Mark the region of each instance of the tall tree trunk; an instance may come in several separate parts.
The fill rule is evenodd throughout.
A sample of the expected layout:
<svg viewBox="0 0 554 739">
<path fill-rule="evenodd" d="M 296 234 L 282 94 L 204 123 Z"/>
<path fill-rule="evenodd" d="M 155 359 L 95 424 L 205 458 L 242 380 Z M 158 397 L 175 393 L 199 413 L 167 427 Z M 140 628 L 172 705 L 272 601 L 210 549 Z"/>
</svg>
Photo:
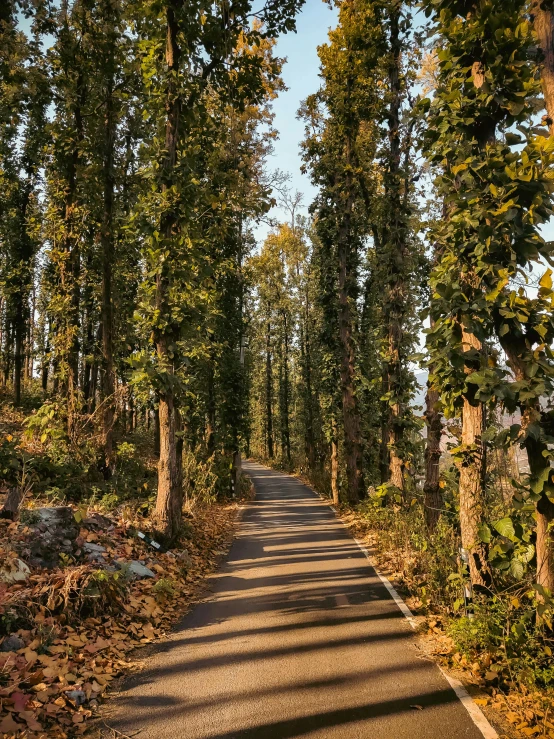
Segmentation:
<svg viewBox="0 0 554 739">
<path fill-rule="evenodd" d="M 7 320 L 6 325 L 4 351 L 4 362 L 3 385 L 7 386 L 10 380 L 12 371 L 12 363 L 13 331 L 11 322 Z"/>
<path fill-rule="evenodd" d="M 541 68 L 541 80 L 547 114 L 545 122 L 550 130 L 550 134 L 554 136 L 554 15 L 551 3 L 541 0 L 532 0 L 531 7 L 534 28 L 543 56 Z"/>
<path fill-rule="evenodd" d="M 266 428 L 267 450 L 269 459 L 273 459 L 274 455 L 273 436 L 273 421 L 272 404 L 273 388 L 272 369 L 271 346 L 271 323 L 268 319 L 267 325 L 266 338 Z"/>
<path fill-rule="evenodd" d="M 306 288 L 304 326 L 305 324 L 305 333 L 302 337 L 302 322 L 300 323 L 301 333 L 300 341 L 303 360 L 304 376 L 305 388 L 304 393 L 306 405 L 305 452 L 310 470 L 315 467 L 314 415 L 313 410 L 312 375 L 311 345 L 310 336 L 309 306 L 308 297 L 308 291 Z"/>
<path fill-rule="evenodd" d="M 180 531 L 183 499 L 182 470 L 182 444 L 178 442 L 180 427 L 180 416 L 172 383 L 168 382 L 159 397 L 160 447 L 157 500 L 153 518 L 154 524 L 162 536 L 169 541 L 174 540 Z M 178 45 L 179 25 L 177 17 L 181 8 L 180 0 L 169 0 L 166 11 L 167 32 L 166 61 L 168 67 L 166 105 L 167 112 L 165 136 L 166 157 L 163 166 L 162 192 L 166 192 L 172 186 L 177 158 L 181 101 L 177 88 L 181 50 Z M 157 333 L 156 345 L 159 364 L 168 375 L 175 373 L 170 348 L 176 338 L 166 329 Z M 162 263 L 157 279 L 156 288 L 156 306 L 161 316 L 167 316 L 169 311 L 169 292 L 171 276 L 167 274 L 167 267 Z M 169 241 L 177 225 L 177 215 L 173 209 L 162 216 L 161 231 Z"/>
<path fill-rule="evenodd" d="M 345 187 L 346 199 L 337 238 L 339 275 L 338 283 L 339 293 L 338 319 L 341 350 L 341 363 L 340 368 L 344 433 L 344 446 L 346 462 L 347 496 L 349 502 L 357 503 L 363 495 L 363 481 L 360 422 L 358 404 L 355 387 L 355 360 L 353 330 L 352 301 L 356 278 L 353 267 L 356 255 L 352 253 L 351 234 L 351 220 L 354 201 L 352 175 L 348 168 L 345 177 Z M 351 140 L 347 137 L 345 148 L 345 158 L 347 165 L 351 165 Z"/>
<path fill-rule="evenodd" d="M 2 506 L 0 509 L 0 519 L 7 519 L 13 521 L 17 519 L 27 491 L 28 490 L 24 487 L 20 485 L 9 489 Z"/>
<path fill-rule="evenodd" d="M 22 301 L 18 301 L 16 308 L 16 312 L 14 325 L 15 341 L 14 368 L 14 405 L 19 406 L 21 402 L 21 391 L 24 350 L 25 318 L 23 312 L 23 308 Z"/>
<path fill-rule="evenodd" d="M 41 387 L 44 394 L 46 394 L 48 389 L 49 365 L 49 359 L 46 353 L 42 361 L 41 380 Z"/>
<path fill-rule="evenodd" d="M 337 425 L 335 419 L 332 420 L 331 439 L 330 445 L 331 447 L 331 490 L 334 505 L 339 505 L 338 469 L 339 469 L 338 452 Z"/>
<path fill-rule="evenodd" d="M 33 253 L 33 247 L 27 231 L 27 215 L 32 187 L 31 180 L 33 172 L 27 170 L 27 177 L 19 206 L 19 254 L 20 262 L 17 266 L 21 273 L 18 278 L 18 283 L 14 298 L 15 303 L 14 310 L 14 322 L 13 326 L 14 332 L 14 404 L 19 407 L 21 401 L 21 390 L 25 356 L 24 345 L 29 315 L 29 295 L 30 287 L 29 282 L 32 278 L 30 273 Z"/>
<path fill-rule="evenodd" d="M 79 362 L 80 284 L 81 254 L 75 214 L 78 203 L 78 178 L 81 159 L 81 148 L 84 137 L 83 111 L 86 95 L 83 70 L 79 67 L 77 75 L 75 100 L 72 111 L 73 123 L 76 133 L 75 143 L 67 162 L 67 180 L 64 196 L 62 249 L 69 258 L 60 265 L 60 283 L 61 291 L 68 304 L 67 310 L 59 318 L 63 333 L 61 350 L 62 356 L 59 368 L 64 371 L 64 385 L 63 389 L 67 396 L 67 428 L 69 438 L 75 441 L 77 416 L 80 411 L 77 400 L 79 382 L 78 371 Z"/>
<path fill-rule="evenodd" d="M 36 329 L 35 312 L 36 314 L 36 288 L 34 282 L 33 283 L 31 293 L 31 299 L 29 320 L 27 354 L 27 365 L 26 376 L 29 381 L 32 381 L 34 372 L 34 353 Z"/>
<path fill-rule="evenodd" d="M 521 430 L 527 455 L 531 477 L 535 480 L 543 480 L 543 488 L 541 497 L 536 504 L 536 518 L 537 522 L 536 533 L 537 583 L 554 593 L 554 505 L 549 499 L 547 489 L 552 483 L 554 472 L 547 455 L 548 445 L 541 439 L 525 433 L 531 424 L 541 424 L 543 416 L 539 401 L 531 401 L 529 405 L 521 404 Z M 530 351 L 524 338 L 507 333 L 500 337 L 500 342 L 508 358 L 508 362 L 517 382 L 527 380 L 525 355 Z M 496 333 L 500 336 L 501 315 L 496 315 Z"/>
<path fill-rule="evenodd" d="M 160 452 L 160 426 L 159 409 L 159 405 L 157 405 L 154 410 L 154 452 L 155 456 L 159 458 Z"/>
<path fill-rule="evenodd" d="M 90 356 L 94 350 L 94 334 L 91 314 L 87 311 L 85 342 L 84 340 L 83 353 L 82 379 L 81 383 L 83 394 L 84 406 L 88 412 L 90 409 L 91 386 L 92 368 L 92 364 Z"/>
<path fill-rule="evenodd" d="M 206 409 L 207 413 L 206 426 L 206 444 L 208 456 L 212 456 L 215 451 L 215 435 L 216 413 L 215 388 L 214 365 L 215 359 L 211 351 L 208 362 L 207 383 L 207 396 Z"/>
<path fill-rule="evenodd" d="M 427 385 L 425 418 L 427 433 L 425 455 L 424 509 L 426 526 L 429 532 L 433 533 L 438 522 L 443 504 L 443 498 L 440 483 L 439 467 L 441 454 L 442 424 L 442 417 L 438 409 L 439 391 L 428 382 Z"/>
<path fill-rule="evenodd" d="M 487 551 L 479 536 L 479 528 L 484 519 L 483 478 L 483 468 L 484 460 L 482 440 L 484 415 L 483 404 L 473 398 L 465 396 L 463 401 L 462 422 L 461 454 L 459 486 L 460 521 L 462 545 L 469 555 L 469 569 L 472 584 L 486 587 L 490 586 L 490 570 L 487 559 Z M 481 344 L 477 338 L 462 326 L 462 344 L 464 352 L 476 351 L 481 352 Z M 475 359 L 469 358 L 466 362 L 466 373 L 471 373 L 474 369 Z"/>
<path fill-rule="evenodd" d="M 425 418 L 427 434 L 425 453 L 424 511 L 427 530 L 432 533 L 435 529 L 440 517 L 440 512 L 443 505 L 443 497 L 440 485 L 440 473 L 441 443 L 443 431 L 442 415 L 439 410 L 440 391 L 428 381 L 427 385 Z M 431 330 L 435 324 L 431 317 Z"/>
<path fill-rule="evenodd" d="M 401 153 L 400 115 L 402 99 L 401 59 L 402 45 L 400 38 L 400 5 L 392 3 L 390 7 L 390 49 L 388 73 L 391 94 L 387 118 L 389 147 L 387 169 L 384 179 L 388 221 L 386 228 L 386 239 L 383 239 L 384 259 L 387 270 L 386 278 L 387 282 L 384 304 L 384 317 L 386 329 L 386 354 L 384 366 L 386 392 L 391 395 L 385 417 L 384 439 L 387 446 L 388 476 L 390 483 L 400 490 L 404 490 L 405 463 L 402 454 L 404 435 L 403 417 L 406 410 L 402 401 L 402 390 L 405 360 L 403 353 L 405 311 L 408 303 L 405 272 L 407 225 L 407 197 L 408 193 L 407 174 L 402 172 Z"/>
<path fill-rule="evenodd" d="M 115 180 L 114 175 L 114 153 L 116 122 L 113 87 L 115 71 L 114 67 L 115 41 L 114 19 L 112 15 L 108 32 L 110 39 L 111 57 L 108 61 L 109 67 L 106 80 L 104 126 L 103 199 L 103 212 L 101 232 L 102 262 L 102 383 L 101 387 L 102 397 L 102 416 L 103 474 L 106 479 L 112 476 L 115 466 L 115 457 L 113 445 L 113 434 L 115 403 L 115 379 L 113 349 L 113 290 L 112 286 L 115 238 L 113 217 Z M 108 4 L 112 13 L 114 9 Z"/>
<path fill-rule="evenodd" d="M 174 539 L 178 534 L 180 527 L 183 500 L 182 489 L 182 464 L 178 454 L 177 432 L 181 430 L 177 425 L 178 411 L 175 406 L 173 393 L 160 394 L 159 407 L 160 431 L 160 451 L 158 469 L 158 490 L 156 506 L 153 516 L 154 526 L 168 540 Z"/>
<path fill-rule="evenodd" d="M 543 56 L 543 60 L 541 68 L 541 80 L 547 113 L 546 120 L 551 136 L 554 136 L 554 12 L 551 3 L 540 0 L 533 0 L 531 7 L 535 31 Z M 537 527 L 536 533 L 537 537 L 536 547 L 537 559 L 537 582 L 554 594 L 554 505 L 544 492 L 536 505 Z M 526 445 L 531 475 L 538 477 L 544 472 L 546 462 L 538 443 L 534 439 L 527 437 Z M 534 412 L 540 412 L 540 406 Z M 524 376 L 520 367 L 520 373 Z"/>
<path fill-rule="evenodd" d="M 287 316 L 286 311 L 283 311 L 284 339 L 283 375 L 283 380 L 284 384 L 283 389 L 283 416 L 284 436 L 286 457 L 289 464 L 291 464 L 291 451 L 290 436 L 289 413 L 289 367 L 288 369 L 289 342 Z"/>
</svg>

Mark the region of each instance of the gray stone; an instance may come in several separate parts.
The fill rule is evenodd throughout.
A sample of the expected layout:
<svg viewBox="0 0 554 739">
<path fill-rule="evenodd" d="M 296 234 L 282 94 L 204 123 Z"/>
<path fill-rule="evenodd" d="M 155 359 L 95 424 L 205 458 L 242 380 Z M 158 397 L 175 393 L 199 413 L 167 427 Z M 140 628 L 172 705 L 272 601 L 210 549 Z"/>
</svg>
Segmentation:
<svg viewBox="0 0 554 739">
<path fill-rule="evenodd" d="M 99 513 L 95 512 L 88 516 L 83 520 L 83 525 L 90 529 L 106 529 L 114 527 L 114 522 L 110 519 L 103 515 Z"/>
<path fill-rule="evenodd" d="M 34 528 L 36 535 L 31 543 L 31 561 L 45 567 L 53 567 L 57 565 L 60 551 L 71 554 L 77 546 L 75 541 L 79 534 L 79 527 L 75 520 L 73 509 L 68 506 L 48 507 L 33 509 L 33 513 L 38 523 Z"/>
<path fill-rule="evenodd" d="M 192 565 L 192 560 L 187 550 L 182 550 L 176 554 L 176 559 L 180 562 L 182 566 L 188 570 Z"/>
<path fill-rule="evenodd" d="M 65 692 L 65 694 L 72 702 L 76 706 L 83 705 L 86 701 L 86 694 L 81 690 L 73 690 Z"/>
<path fill-rule="evenodd" d="M 61 506 L 57 507 L 47 507 L 39 508 L 34 511 L 39 518 L 40 523 L 45 525 L 49 529 L 54 527 L 59 528 L 66 528 L 68 531 L 76 529 L 78 535 L 78 527 L 75 520 L 73 509 L 68 506 Z"/>
<path fill-rule="evenodd" d="M 83 548 L 86 553 L 102 553 L 106 552 L 106 548 L 98 544 L 88 542 L 84 544 Z"/>
<path fill-rule="evenodd" d="M 10 584 L 18 582 L 25 582 L 30 575 L 30 569 L 28 565 L 20 559 L 16 559 L 9 562 L 0 570 L 0 581 Z"/>
<path fill-rule="evenodd" d="M 138 579 L 152 578 L 155 577 L 155 573 L 147 567 L 138 561 L 134 560 L 128 563 L 120 564 L 122 569 L 126 569 L 129 574 L 135 578 Z"/>
<path fill-rule="evenodd" d="M 12 635 L 4 639 L 4 640 L 0 646 L 0 652 L 15 652 L 24 647 L 25 645 L 24 641 L 19 637 L 15 635 Z"/>
</svg>

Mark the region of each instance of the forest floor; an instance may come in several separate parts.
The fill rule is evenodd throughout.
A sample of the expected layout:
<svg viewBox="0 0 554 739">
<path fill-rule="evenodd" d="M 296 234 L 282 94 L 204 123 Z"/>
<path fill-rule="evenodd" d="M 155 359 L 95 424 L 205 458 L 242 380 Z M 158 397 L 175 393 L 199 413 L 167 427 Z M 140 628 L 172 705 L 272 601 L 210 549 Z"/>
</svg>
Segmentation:
<svg viewBox="0 0 554 739">
<path fill-rule="evenodd" d="M 183 537 L 170 552 L 159 551 L 137 535 L 147 526 L 145 500 L 135 491 L 147 490 L 155 463 L 142 446 L 146 443 L 140 433 L 128 437 L 134 443 L 133 460 L 127 460 L 126 477 L 118 482 L 133 487 L 120 505 L 115 505 L 115 493 L 109 490 L 91 491 L 68 461 L 47 453 L 46 445 L 25 438 L 22 432 L 25 414 L 2 409 L 0 428 L 0 479 L 9 477 L 9 468 L 18 466 L 17 475 L 28 474 L 36 485 L 28 497 L 17 523 L 0 519 L 0 738 L 60 739 L 84 734 L 98 719 L 98 707 L 109 695 L 112 682 L 136 668 L 134 649 L 160 641 L 199 597 L 208 575 L 216 569 L 232 542 L 239 506 L 235 501 L 211 502 L 191 501 L 186 505 Z M 58 469 L 81 488 L 80 500 L 62 498 L 63 491 L 54 486 Z M 0 486 L 0 504 L 7 484 Z"/>
<path fill-rule="evenodd" d="M 182 547 L 166 553 L 159 553 L 138 539 L 134 524 L 115 515 L 108 516 L 89 510 L 80 525 L 79 537 L 85 546 L 92 544 L 104 549 L 107 562 L 124 564 L 112 574 L 98 562 L 70 563 L 52 570 L 34 567 L 26 582 L 0 583 L 0 614 L 8 633 L 0 644 L 0 736 L 33 738 L 74 736 L 84 733 L 89 722 L 95 718 L 99 704 L 106 696 L 114 679 L 135 669 L 135 661 L 131 652 L 137 648 L 162 639 L 181 616 L 189 609 L 201 592 L 206 576 L 215 570 L 231 544 L 238 504 L 213 505 L 197 507 L 189 519 L 189 534 Z M 24 524 L 0 522 L 0 561 L 7 562 L 28 550 L 32 528 Z M 153 574 L 143 579 L 126 576 L 124 567 L 127 562 L 138 562 Z"/>
<path fill-rule="evenodd" d="M 181 739 L 186 726 L 186 739 L 284 739 L 307 735 L 316 739 L 357 739 L 364 736 L 377 736 L 381 739 L 432 739 L 474 739 L 498 736 L 473 702 L 471 716 L 433 661 L 417 645 L 418 638 L 362 552 L 325 502 L 293 477 L 249 462 L 245 467 L 256 488 L 256 501 L 246 507 L 235 542 L 225 563 L 214 577 L 210 593 L 184 620 L 159 651 L 154 652 L 141 671 L 125 682 L 104 716 L 112 737 L 139 735 L 142 739 Z"/>
</svg>

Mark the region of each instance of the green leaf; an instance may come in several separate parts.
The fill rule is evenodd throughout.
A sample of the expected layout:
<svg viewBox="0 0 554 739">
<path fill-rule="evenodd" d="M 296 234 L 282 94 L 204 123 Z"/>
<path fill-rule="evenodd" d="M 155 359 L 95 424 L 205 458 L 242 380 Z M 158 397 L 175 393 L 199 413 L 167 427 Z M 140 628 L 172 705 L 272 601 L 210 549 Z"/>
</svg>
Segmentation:
<svg viewBox="0 0 554 739">
<path fill-rule="evenodd" d="M 478 531 L 479 538 L 481 542 L 489 544 L 491 540 L 491 531 L 488 525 L 484 523 L 479 526 Z"/>
<path fill-rule="evenodd" d="M 510 565 L 510 573 L 516 580 L 520 580 L 523 578 L 525 570 L 523 563 L 517 559 L 512 559 Z"/>
<path fill-rule="evenodd" d="M 509 539 L 515 539 L 515 531 L 513 523 L 510 517 L 506 517 L 501 519 L 493 524 L 495 529 L 500 535 L 505 537 Z"/>
</svg>

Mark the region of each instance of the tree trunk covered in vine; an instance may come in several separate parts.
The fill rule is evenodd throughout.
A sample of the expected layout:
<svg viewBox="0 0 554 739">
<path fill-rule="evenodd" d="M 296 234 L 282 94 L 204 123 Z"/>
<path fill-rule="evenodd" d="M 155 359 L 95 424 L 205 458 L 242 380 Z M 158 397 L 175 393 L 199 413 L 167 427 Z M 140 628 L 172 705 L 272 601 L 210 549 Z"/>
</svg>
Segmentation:
<svg viewBox="0 0 554 739">
<path fill-rule="evenodd" d="M 551 135 L 554 135 L 554 14 L 551 1 L 546 0 L 532 0 L 530 8 L 533 19 L 533 25 L 543 57 L 541 67 L 541 80 L 547 114 L 545 122 L 549 129 Z"/>
<path fill-rule="evenodd" d="M 290 383 L 289 378 L 289 330 L 286 310 L 282 314 L 283 320 L 284 342 L 283 371 L 283 432 L 286 457 L 289 464 L 291 463 L 290 421 L 289 418 L 289 387 Z"/>
<path fill-rule="evenodd" d="M 427 385 L 425 418 L 427 434 L 425 453 L 424 511 L 426 525 L 429 532 L 433 532 L 437 525 L 443 505 L 443 498 L 440 483 L 440 466 L 442 430 L 442 416 L 438 409 L 439 397 L 439 392 L 429 381 Z"/>
<path fill-rule="evenodd" d="M 178 442 L 180 427 L 180 417 L 172 381 L 174 370 L 171 347 L 175 338 L 167 328 L 164 332 L 157 331 L 156 345 L 158 360 L 168 380 L 159 394 L 160 450 L 158 468 L 158 487 L 156 507 L 152 518 L 158 531 L 169 541 L 174 540 L 180 531 L 183 499 L 182 472 L 182 440 Z M 168 4 L 166 12 L 167 32 L 166 54 L 167 76 L 165 147 L 166 155 L 163 167 L 162 193 L 166 192 L 172 185 L 177 156 L 181 102 L 181 98 L 177 91 L 179 63 L 181 52 L 178 42 L 179 26 L 176 16 L 181 5 L 174 1 Z M 161 264 L 156 283 L 156 305 L 161 315 L 168 315 L 169 292 L 171 276 L 167 274 L 167 266 Z M 172 209 L 162 216 L 162 232 L 169 242 L 177 225 L 177 217 Z"/>
<path fill-rule="evenodd" d="M 115 245 L 114 222 L 114 191 L 115 187 L 114 168 L 114 152 L 116 128 L 114 93 L 114 76 L 115 34 L 113 26 L 114 18 L 110 17 L 111 27 L 109 27 L 111 55 L 109 53 L 105 94 L 104 128 L 103 199 L 103 216 L 101 230 L 102 263 L 102 417 L 103 471 L 106 479 L 112 476 L 115 466 L 115 458 L 113 444 L 113 433 L 115 406 L 115 377 L 113 347 L 113 269 Z M 112 3 L 108 3 L 109 10 L 113 13 Z"/>
<path fill-rule="evenodd" d="M 487 587 L 490 583 L 490 569 L 488 564 L 486 546 L 480 541 L 479 528 L 484 520 L 483 468 L 484 460 L 482 437 L 484 425 L 484 409 L 482 403 L 466 394 L 463 400 L 461 446 L 459 468 L 459 491 L 460 521 L 462 545 L 469 555 L 469 570 L 472 584 Z M 462 326 L 462 344 L 464 352 L 473 354 L 482 350 L 480 341 Z M 469 374 L 475 370 L 475 358 L 470 355 L 466 361 L 466 373 Z"/>
<path fill-rule="evenodd" d="M 531 7 L 534 28 L 543 56 L 541 68 L 541 80 L 547 114 L 545 122 L 549 129 L 551 136 L 554 136 L 554 11 L 551 3 L 546 0 L 533 0 Z M 554 593 L 554 503 L 543 493 L 536 506 L 537 526 L 537 540 L 536 544 L 537 560 L 537 582 Z M 540 477 L 544 473 L 546 463 L 541 443 L 527 436 L 526 446 L 531 474 L 535 477 Z M 523 376 L 521 367 L 517 370 L 516 352 L 512 351 L 512 363 L 517 375 Z M 522 428 L 524 424 L 524 416 L 528 418 L 529 414 L 522 414 Z M 539 404 L 536 405 L 535 414 L 540 412 Z"/>
<path fill-rule="evenodd" d="M 266 420 L 266 435 L 267 453 L 270 460 L 274 457 L 273 432 L 273 387 L 271 343 L 271 323 L 268 319 L 266 330 Z"/>
<path fill-rule="evenodd" d="M 353 289 L 356 281 L 353 266 L 356 256 L 353 252 L 355 248 L 352 243 L 352 211 L 354 203 L 352 173 L 347 167 L 344 185 L 345 199 L 337 236 L 338 268 L 338 318 L 341 353 L 340 369 L 344 434 L 344 449 L 346 465 L 347 497 L 350 503 L 357 503 L 363 495 L 363 480 L 360 419 L 355 384 L 356 371 L 354 345 Z M 344 158 L 347 166 L 351 165 L 352 155 L 350 134 L 346 135 Z"/>
<path fill-rule="evenodd" d="M 401 144 L 400 117 L 402 98 L 402 82 L 401 78 L 402 48 L 400 37 L 400 6 L 392 3 L 389 16 L 390 42 L 388 73 L 390 100 L 387 112 L 388 130 L 388 149 L 387 170 L 384 177 L 387 219 L 382 245 L 382 257 L 386 268 L 383 313 L 385 333 L 384 390 L 389 397 L 385 411 L 383 436 L 386 449 L 385 459 L 388 464 L 388 481 L 399 490 L 404 491 L 404 462 L 401 451 L 404 437 L 402 387 L 404 359 L 402 353 L 405 315 L 409 301 L 406 293 L 405 266 L 407 244 L 406 208 L 402 194 L 407 190 L 406 174 L 401 172 Z"/>
<path fill-rule="evenodd" d="M 331 488 L 333 503 L 338 506 L 340 501 L 339 497 L 338 474 L 339 465 L 338 452 L 337 425 L 336 421 L 333 417 L 332 423 L 330 448 L 331 447 Z"/>
<path fill-rule="evenodd" d="M 536 519 L 537 523 L 536 534 L 537 577 L 537 583 L 554 593 L 554 505 L 549 498 L 547 492 L 543 489 L 540 498 L 536 504 Z M 526 405 L 521 403 L 521 436 L 523 437 L 532 480 L 544 480 L 543 488 L 545 488 L 552 482 L 554 471 L 548 472 L 551 467 L 548 457 L 548 446 L 539 436 L 527 433 L 530 425 L 535 424 L 540 425 L 543 417 L 539 401 L 534 401 Z M 514 374 L 516 381 L 523 381 L 527 380 L 526 365 L 526 356 L 530 350 L 526 345 L 525 338 L 513 335 L 505 334 L 499 339 L 508 358 L 508 362 Z M 501 316 L 497 316 L 497 326 L 500 326 L 502 320 Z"/>
</svg>

